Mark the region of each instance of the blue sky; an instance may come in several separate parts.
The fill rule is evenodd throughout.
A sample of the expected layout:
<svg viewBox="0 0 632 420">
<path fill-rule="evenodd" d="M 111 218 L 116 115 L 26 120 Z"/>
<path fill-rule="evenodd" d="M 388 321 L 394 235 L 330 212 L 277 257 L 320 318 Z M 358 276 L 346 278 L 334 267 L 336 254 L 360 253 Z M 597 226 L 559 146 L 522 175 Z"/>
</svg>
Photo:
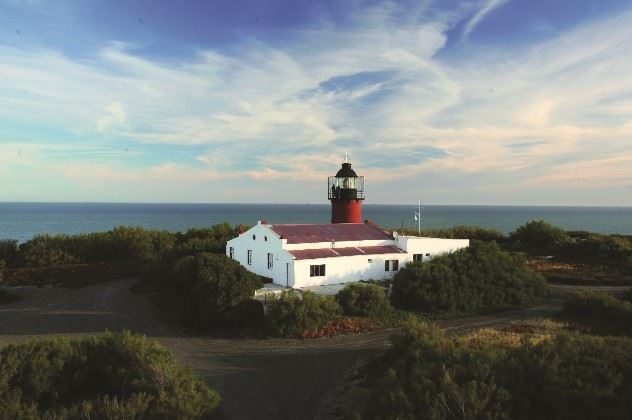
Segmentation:
<svg viewBox="0 0 632 420">
<path fill-rule="evenodd" d="M 632 7 L 628 1 L 486 0 L 454 1 L 192 1 L 0 0 L 0 201 L 231 202 L 326 202 L 326 176 L 334 174 L 347 151 L 357 171 L 366 177 L 367 202 L 380 203 L 477 204 L 632 205 Z"/>
</svg>

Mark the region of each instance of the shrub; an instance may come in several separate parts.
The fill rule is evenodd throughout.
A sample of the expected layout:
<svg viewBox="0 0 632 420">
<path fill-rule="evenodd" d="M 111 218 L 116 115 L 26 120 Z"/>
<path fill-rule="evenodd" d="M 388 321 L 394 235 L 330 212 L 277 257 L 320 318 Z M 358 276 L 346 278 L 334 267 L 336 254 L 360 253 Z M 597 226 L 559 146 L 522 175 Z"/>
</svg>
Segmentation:
<svg viewBox="0 0 632 420">
<path fill-rule="evenodd" d="M 477 312 L 506 309 L 541 302 L 548 294 L 548 287 L 544 278 L 527 267 L 524 257 L 503 251 L 495 242 L 472 241 L 469 247 L 451 254 L 437 257 L 427 263 L 419 264 L 410 264 L 396 274 L 393 280 L 391 301 L 394 306 L 406 309 L 412 309 L 426 312 L 455 311 Z"/>
<path fill-rule="evenodd" d="M 563 311 L 564 316 L 578 317 L 583 320 L 596 321 L 606 326 L 609 331 L 621 331 L 629 333 L 632 332 L 632 302 L 625 300 L 627 295 L 622 296 L 625 299 L 618 299 L 610 294 L 591 291 L 579 291 L 574 294 L 572 298 L 564 302 Z"/>
<path fill-rule="evenodd" d="M 274 333 L 284 336 L 298 336 L 302 334 L 306 331 L 313 331 L 326 326 L 329 322 L 337 320 L 342 313 L 342 309 L 335 299 L 330 296 L 325 296 L 317 295 L 311 292 L 303 292 L 302 296 L 292 292 L 284 292 L 281 296 L 272 299 L 269 303 L 266 318 L 268 326 Z"/>
<path fill-rule="evenodd" d="M 338 292 L 335 298 L 340 305 L 345 315 L 358 316 L 373 316 L 382 314 L 387 311 L 390 307 L 384 288 L 374 284 L 353 283 L 346 286 Z"/>
<path fill-rule="evenodd" d="M 477 240 L 489 242 L 490 241 L 502 242 L 507 239 L 501 232 L 496 229 L 490 229 L 474 226 L 456 226 L 448 228 L 438 228 L 422 229 L 421 236 L 444 238 Z M 416 236 L 418 232 L 408 231 Z"/>
<path fill-rule="evenodd" d="M 61 339 L 34 341 L 4 347 L 0 352 L 0 404 L 5 418 L 169 418 L 197 418 L 215 416 L 221 399 L 217 392 L 211 389 L 189 370 L 178 367 L 168 351 L 144 338 L 125 332 L 121 333 L 107 333 L 78 340 Z"/>
<path fill-rule="evenodd" d="M 177 263 L 176 282 L 185 290 L 189 289 L 183 303 L 183 313 L 185 322 L 193 327 L 201 329 L 231 325 L 234 308 L 242 302 L 250 300 L 254 295 L 255 290 L 263 286 L 258 276 L 248 271 L 237 262 L 221 254 L 201 253 L 194 257 L 186 257 Z"/>
<path fill-rule="evenodd" d="M 620 338 L 583 336 L 565 333 L 538 340 L 523 340 L 512 345 L 486 341 L 470 342 L 448 338 L 435 327 L 412 322 L 392 339 L 392 347 L 384 356 L 367 367 L 364 372 L 364 391 L 356 403 L 356 417 L 369 419 L 392 418 L 458 418 L 473 419 L 514 418 L 519 419 L 542 418 L 630 418 L 632 410 L 632 340 Z"/>
<path fill-rule="evenodd" d="M 628 237 L 617 235 L 604 235 L 591 233 L 583 238 L 578 238 L 573 242 L 564 247 L 562 254 L 564 257 L 583 262 L 589 261 L 618 266 L 626 264 L 632 264 L 632 240 Z"/>
<path fill-rule="evenodd" d="M 514 241 L 515 245 L 520 248 L 534 250 L 549 252 L 558 250 L 570 241 L 570 236 L 562 229 L 548 223 L 543 220 L 531 221 L 521 226 L 514 232 L 510 235 L 510 239 Z"/>
<path fill-rule="evenodd" d="M 18 263 L 18 249 L 17 240 L 5 239 L 0 241 L 0 260 L 4 260 L 7 265 L 14 265 Z"/>
</svg>

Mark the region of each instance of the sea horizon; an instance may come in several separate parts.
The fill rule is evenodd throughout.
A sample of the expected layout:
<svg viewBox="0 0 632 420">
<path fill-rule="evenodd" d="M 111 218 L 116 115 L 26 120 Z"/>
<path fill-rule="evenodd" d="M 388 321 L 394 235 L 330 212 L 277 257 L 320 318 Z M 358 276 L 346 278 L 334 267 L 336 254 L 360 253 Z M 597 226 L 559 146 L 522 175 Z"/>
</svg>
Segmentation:
<svg viewBox="0 0 632 420">
<path fill-rule="evenodd" d="M 118 226 L 132 226 L 171 231 L 185 231 L 192 228 L 202 228 L 225 222 L 234 225 L 255 225 L 259 219 L 273 223 L 330 223 L 330 203 L 167 203 L 59 202 L 0 202 L 0 239 L 15 239 L 22 243 L 39 234 L 77 234 L 111 230 Z M 519 205 L 439 205 L 422 203 L 422 228 L 447 228 L 460 225 L 468 225 L 495 229 L 507 234 L 530 220 L 544 220 L 567 230 L 577 230 L 608 234 L 632 235 L 632 207 L 620 206 L 559 206 Z M 385 228 L 402 229 L 418 229 L 413 217 L 417 204 L 382 204 L 364 203 L 362 219 L 368 219 Z"/>
</svg>

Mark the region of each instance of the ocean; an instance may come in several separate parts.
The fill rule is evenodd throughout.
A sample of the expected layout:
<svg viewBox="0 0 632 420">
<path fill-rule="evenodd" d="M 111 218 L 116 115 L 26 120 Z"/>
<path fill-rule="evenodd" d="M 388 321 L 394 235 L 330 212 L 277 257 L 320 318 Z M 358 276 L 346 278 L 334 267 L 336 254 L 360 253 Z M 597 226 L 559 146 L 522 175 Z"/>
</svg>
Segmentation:
<svg viewBox="0 0 632 420">
<path fill-rule="evenodd" d="M 0 203 L 0 239 L 16 239 L 22 243 L 38 234 L 73 234 L 108 230 L 121 225 L 176 231 L 205 227 L 224 222 L 235 224 L 254 225 L 259 220 L 264 219 L 271 223 L 329 223 L 330 204 L 141 204 L 119 203 Z M 563 207 L 541 206 L 501 206 L 427 205 L 422 207 L 422 228 L 449 227 L 459 225 L 470 225 L 497 229 L 504 233 L 509 233 L 528 221 L 542 219 L 568 230 L 582 230 L 604 233 L 616 233 L 632 235 L 632 207 Z M 399 228 L 403 223 L 406 228 L 416 229 L 417 225 L 413 217 L 416 205 L 388 205 L 364 204 L 363 209 L 363 219 L 367 218 L 384 227 Z"/>
</svg>

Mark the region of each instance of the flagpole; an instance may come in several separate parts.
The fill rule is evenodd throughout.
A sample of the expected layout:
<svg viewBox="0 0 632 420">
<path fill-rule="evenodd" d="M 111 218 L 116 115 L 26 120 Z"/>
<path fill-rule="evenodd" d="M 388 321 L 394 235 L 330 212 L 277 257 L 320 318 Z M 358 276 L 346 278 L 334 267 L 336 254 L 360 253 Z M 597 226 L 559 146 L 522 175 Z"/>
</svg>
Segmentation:
<svg viewBox="0 0 632 420">
<path fill-rule="evenodd" d="M 421 202 L 419 199 L 418 206 L 418 237 L 422 236 L 421 235 Z"/>
</svg>

